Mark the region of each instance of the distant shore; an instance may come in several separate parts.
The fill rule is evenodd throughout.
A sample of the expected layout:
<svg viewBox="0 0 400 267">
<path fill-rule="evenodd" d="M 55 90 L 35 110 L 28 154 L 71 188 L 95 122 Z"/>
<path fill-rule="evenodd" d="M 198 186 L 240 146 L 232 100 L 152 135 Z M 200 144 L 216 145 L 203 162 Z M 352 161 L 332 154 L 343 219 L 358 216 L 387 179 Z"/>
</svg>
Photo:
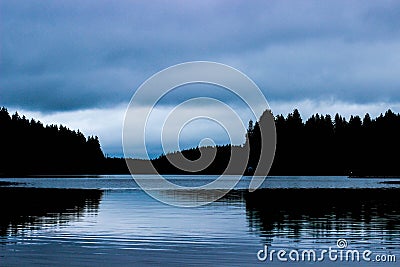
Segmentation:
<svg viewBox="0 0 400 267">
<path fill-rule="evenodd" d="M 285 117 L 281 115 L 274 116 L 270 110 L 266 110 L 257 122 L 249 121 L 244 143 L 240 145 L 229 144 L 203 147 L 196 147 L 168 153 L 153 159 L 123 158 L 108 157 L 103 153 L 98 136 L 86 136 L 78 130 L 73 130 L 61 125 L 45 125 L 38 121 L 21 116 L 16 112 L 10 115 L 6 107 L 1 107 L 0 112 L 0 146 L 2 150 L 0 154 L 0 177 L 74 177 L 78 176 L 93 177 L 112 174 L 129 175 L 132 170 L 136 174 L 203 175 L 219 175 L 223 173 L 235 175 L 251 175 L 261 165 L 271 160 L 268 170 L 270 176 L 347 176 L 351 178 L 400 178 L 400 170 L 396 156 L 400 148 L 400 114 L 389 110 L 374 119 L 367 113 L 363 118 L 352 115 L 348 121 L 338 113 L 334 116 L 317 114 L 313 115 L 306 120 L 302 119 L 297 108 Z M 262 127 L 272 115 L 275 122 L 277 141 L 271 148 L 275 150 L 273 159 L 267 159 L 263 156 L 266 148 L 263 143 Z M 215 156 L 211 162 L 201 170 L 192 173 L 187 167 L 181 168 L 171 162 L 180 162 L 183 158 L 197 164 L 203 153 Z M 233 155 L 243 157 L 242 164 L 232 164 Z"/>
<path fill-rule="evenodd" d="M 399 179 L 400 177 L 400 175 L 349 175 L 348 178 L 359 178 L 363 179 L 363 178 L 380 179 Z"/>
</svg>

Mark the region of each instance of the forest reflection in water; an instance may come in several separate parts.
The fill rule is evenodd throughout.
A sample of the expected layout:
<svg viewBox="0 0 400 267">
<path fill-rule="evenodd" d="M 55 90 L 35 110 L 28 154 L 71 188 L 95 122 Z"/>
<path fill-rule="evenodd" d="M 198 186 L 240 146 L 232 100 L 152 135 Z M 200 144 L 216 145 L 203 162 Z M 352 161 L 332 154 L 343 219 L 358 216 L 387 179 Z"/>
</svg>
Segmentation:
<svg viewBox="0 0 400 267">
<path fill-rule="evenodd" d="M 78 219 L 86 214 L 97 214 L 100 202 L 103 192 L 102 190 L 82 189 L 58 189 L 36 188 L 12 187 L 0 187 L 0 236 L 14 235 L 20 235 L 29 230 L 37 229 L 45 225 L 57 225 L 64 224 L 69 221 Z"/>
<path fill-rule="evenodd" d="M 293 243 L 301 242 L 302 246 L 307 245 L 305 241 L 309 240 L 311 246 L 318 242 L 325 243 L 321 240 L 335 239 L 341 237 L 352 239 L 355 246 L 371 245 L 383 248 L 399 250 L 400 232 L 400 189 L 274 189 L 270 190 L 264 189 L 251 193 L 244 194 L 246 206 L 246 214 L 250 229 L 258 233 L 263 238 L 266 245 L 272 245 L 276 237 L 289 238 Z"/>
<path fill-rule="evenodd" d="M 193 257 L 193 251 L 197 251 L 198 259 L 206 264 L 217 263 L 223 256 L 225 261 L 256 263 L 255 254 L 263 244 L 277 248 L 281 247 L 322 248 L 334 244 L 337 238 L 346 238 L 354 248 L 367 248 L 376 251 L 388 249 L 395 254 L 400 254 L 400 201 L 398 188 L 384 189 L 261 189 L 251 193 L 246 190 L 233 190 L 225 196 L 212 204 L 197 208 L 178 208 L 159 203 L 140 190 L 55 189 L 14 187 L 0 187 L 0 242 L 6 245 L 3 257 L 11 262 L 20 257 L 26 256 L 25 262 L 20 258 L 19 263 L 29 263 L 32 247 L 17 254 L 10 248 L 23 248 L 16 243 L 9 243 L 27 235 L 34 239 L 38 234 L 42 237 L 35 240 L 36 244 L 50 243 L 48 250 L 36 251 L 37 255 L 46 259 L 53 253 L 56 258 L 53 263 L 70 253 L 80 253 L 82 259 L 93 260 L 100 251 L 106 255 L 124 255 L 131 260 L 140 260 L 144 262 L 155 257 L 153 253 L 163 251 L 171 264 L 184 263 L 185 259 L 180 257 L 175 258 L 164 247 L 172 247 L 181 253 Z M 67 252 L 53 246 L 51 242 L 60 242 L 61 239 L 72 246 L 63 247 Z M 183 194 L 169 191 L 169 195 L 186 200 L 191 193 L 187 191 Z M 225 253 L 227 246 L 235 251 L 235 259 Z M 87 251 L 89 243 L 95 244 L 96 250 Z M 62 225 L 61 233 L 53 230 Z M 147 251 L 144 255 L 139 251 Z M 77 225 L 77 221 L 83 224 Z"/>
<path fill-rule="evenodd" d="M 317 238 L 329 231 L 385 231 L 393 231 L 398 237 L 400 233 L 400 189 L 261 189 L 251 193 L 244 190 L 234 190 L 216 202 L 229 205 L 244 204 L 246 208 L 246 215 L 249 226 L 253 231 L 258 231 L 261 236 L 276 234 L 283 230 L 295 239 L 301 239 L 301 228 L 314 229 L 311 233 Z M 43 224 L 61 224 L 71 220 L 75 220 L 86 214 L 97 214 L 104 190 L 88 189 L 56 189 L 12 187 L 0 187 L 0 237 L 9 234 L 19 234 L 16 232 L 26 229 L 38 227 Z M 178 198 L 185 198 L 191 193 L 168 193 Z M 203 195 L 207 195 L 207 191 L 203 191 Z M 391 238 L 386 235 L 381 238 Z"/>
</svg>

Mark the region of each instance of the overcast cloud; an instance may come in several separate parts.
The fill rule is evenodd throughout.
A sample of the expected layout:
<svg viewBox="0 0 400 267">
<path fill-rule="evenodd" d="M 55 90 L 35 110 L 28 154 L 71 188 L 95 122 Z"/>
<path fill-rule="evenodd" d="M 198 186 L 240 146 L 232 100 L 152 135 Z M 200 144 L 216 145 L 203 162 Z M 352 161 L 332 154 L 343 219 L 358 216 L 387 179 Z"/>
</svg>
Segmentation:
<svg viewBox="0 0 400 267">
<path fill-rule="evenodd" d="M 149 1 L 6 1 L 0 0 L 0 105 L 34 114 L 43 119 L 54 118 L 54 123 L 61 123 L 80 128 L 87 134 L 98 134 L 106 153 L 119 154 L 121 125 L 123 113 L 116 119 L 97 124 L 96 116 L 112 111 L 115 117 L 126 106 L 135 90 L 149 77 L 160 70 L 178 63 L 196 60 L 216 61 L 233 66 L 246 74 L 255 81 L 270 102 L 274 113 L 288 112 L 294 108 L 299 108 L 304 117 L 309 114 L 326 111 L 344 113 L 384 112 L 388 108 L 399 108 L 400 99 L 400 1 L 394 1 Z M 73 123 L 75 114 L 87 114 L 81 123 Z M 169 97 L 162 105 L 175 105 L 179 98 Z M 221 101 L 236 102 L 235 98 L 222 94 Z M 180 94 L 181 99 L 190 98 L 192 93 L 183 90 Z"/>
</svg>

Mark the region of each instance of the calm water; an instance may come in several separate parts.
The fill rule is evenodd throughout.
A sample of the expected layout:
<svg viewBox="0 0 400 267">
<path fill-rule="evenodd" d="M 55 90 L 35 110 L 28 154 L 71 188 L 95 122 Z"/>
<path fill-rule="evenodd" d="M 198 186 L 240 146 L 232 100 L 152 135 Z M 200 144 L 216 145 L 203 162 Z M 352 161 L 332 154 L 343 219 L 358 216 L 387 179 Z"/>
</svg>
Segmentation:
<svg viewBox="0 0 400 267">
<path fill-rule="evenodd" d="M 316 265 L 329 266 L 400 266 L 400 185 L 394 179 L 349 179 L 345 177 L 269 177 L 263 184 L 264 189 L 251 193 L 245 191 L 251 178 L 245 177 L 231 193 L 210 205 L 194 208 L 184 208 L 172 207 L 157 201 L 146 195 L 129 176 L 102 176 L 82 178 L 0 178 L 1 217 L 0 222 L 0 266 L 52 266 L 56 265 L 69 266 L 117 265 L 140 266 L 254 266 L 292 265 L 287 262 L 279 262 L 276 258 L 262 262 L 257 259 L 257 252 L 267 244 L 269 250 L 297 250 L 312 249 L 318 251 L 331 247 L 338 249 L 336 243 L 338 239 L 346 239 L 347 249 L 372 250 L 371 260 L 377 255 L 395 255 L 397 262 L 334 262 L 327 259 Z M 178 184 L 190 186 L 205 184 L 217 177 L 169 176 L 170 180 Z M 303 266 L 310 262 L 302 261 L 294 265 Z"/>
</svg>

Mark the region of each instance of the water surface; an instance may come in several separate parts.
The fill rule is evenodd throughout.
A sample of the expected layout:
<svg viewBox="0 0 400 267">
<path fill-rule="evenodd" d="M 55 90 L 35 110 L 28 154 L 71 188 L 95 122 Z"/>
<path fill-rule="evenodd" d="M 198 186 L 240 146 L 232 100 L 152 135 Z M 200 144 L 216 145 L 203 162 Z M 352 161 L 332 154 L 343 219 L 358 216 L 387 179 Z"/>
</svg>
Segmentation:
<svg viewBox="0 0 400 267">
<path fill-rule="evenodd" d="M 209 205 L 195 208 L 172 207 L 154 200 L 143 192 L 129 176 L 102 176 L 82 178 L 2 178 L 0 182 L 10 182 L 0 188 L 1 209 L 0 230 L 0 266 L 30 266 L 57 265 L 80 266 L 104 265 L 108 266 L 126 264 L 134 266 L 222 266 L 289 265 L 276 261 L 259 262 L 256 253 L 266 245 L 271 249 L 324 249 L 335 246 L 339 237 L 347 240 L 349 249 L 372 250 L 374 254 L 393 254 L 400 260 L 400 203 L 397 197 L 400 192 L 400 185 L 383 183 L 381 179 L 349 179 L 345 177 L 270 177 L 263 183 L 263 189 L 250 194 L 246 189 L 251 177 L 245 177 L 232 192 L 220 200 Z M 191 186 L 207 183 L 216 177 L 170 176 L 171 180 L 178 184 Z M 397 263 L 385 263 L 369 262 L 367 266 L 397 266 Z M 365 266 L 365 262 L 341 262 L 340 265 Z M 337 262 L 326 261 L 321 265 L 338 266 Z M 301 262 L 296 265 L 301 266 L 309 263 Z"/>
</svg>

